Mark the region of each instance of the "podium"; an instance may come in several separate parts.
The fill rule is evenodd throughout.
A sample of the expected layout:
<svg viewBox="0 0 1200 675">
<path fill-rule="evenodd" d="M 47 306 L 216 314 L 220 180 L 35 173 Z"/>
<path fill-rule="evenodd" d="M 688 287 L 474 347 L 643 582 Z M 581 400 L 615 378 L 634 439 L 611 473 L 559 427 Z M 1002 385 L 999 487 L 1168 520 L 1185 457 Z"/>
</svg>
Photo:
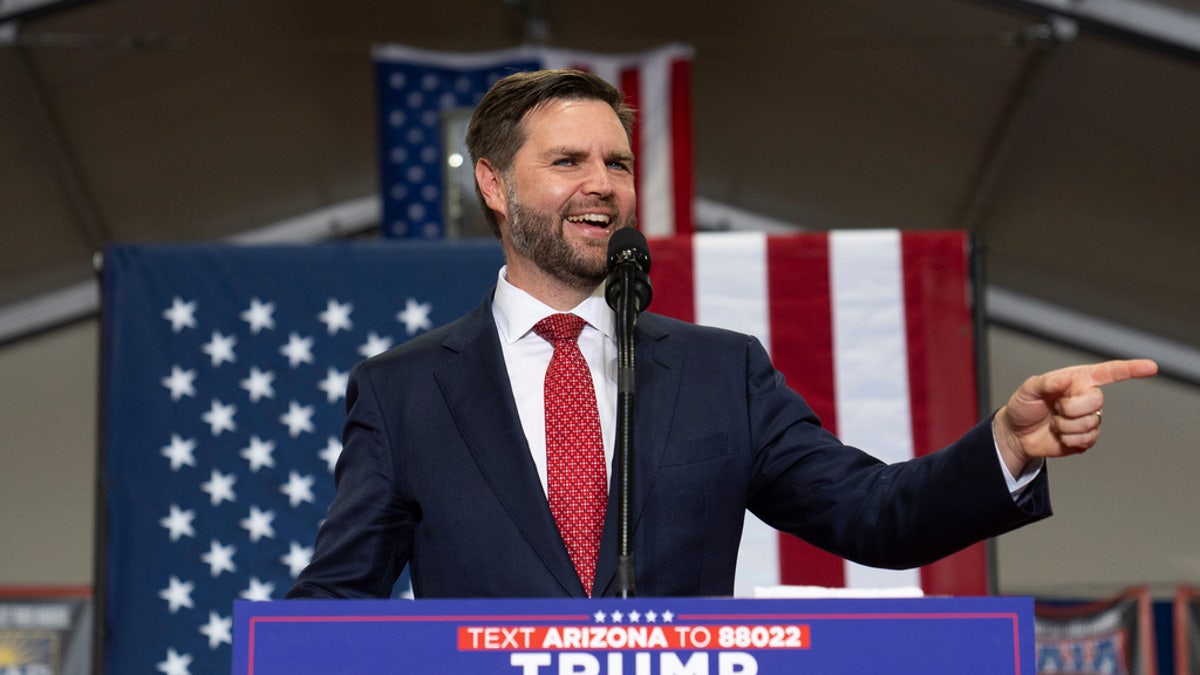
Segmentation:
<svg viewBox="0 0 1200 675">
<path fill-rule="evenodd" d="M 768 673 L 876 674 L 883 673 L 1034 675 L 1033 599 L 1010 597 L 968 598 L 771 600 L 686 598 L 457 600 L 395 600 L 236 602 L 234 610 L 233 675 L 512 673 L 516 675 L 717 675 Z"/>
</svg>

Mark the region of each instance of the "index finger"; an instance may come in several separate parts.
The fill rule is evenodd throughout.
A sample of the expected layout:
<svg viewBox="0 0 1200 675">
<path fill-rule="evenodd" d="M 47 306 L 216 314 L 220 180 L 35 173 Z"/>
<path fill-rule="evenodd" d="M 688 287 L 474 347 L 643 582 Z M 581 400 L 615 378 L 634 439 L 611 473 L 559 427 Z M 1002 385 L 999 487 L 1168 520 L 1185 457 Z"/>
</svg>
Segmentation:
<svg viewBox="0 0 1200 675">
<path fill-rule="evenodd" d="M 1131 379 L 1149 377 L 1155 375 L 1158 371 L 1158 363 L 1148 359 L 1133 359 L 1131 360 L 1116 360 L 1095 364 L 1089 367 L 1091 377 L 1095 385 L 1101 386 Z"/>
</svg>

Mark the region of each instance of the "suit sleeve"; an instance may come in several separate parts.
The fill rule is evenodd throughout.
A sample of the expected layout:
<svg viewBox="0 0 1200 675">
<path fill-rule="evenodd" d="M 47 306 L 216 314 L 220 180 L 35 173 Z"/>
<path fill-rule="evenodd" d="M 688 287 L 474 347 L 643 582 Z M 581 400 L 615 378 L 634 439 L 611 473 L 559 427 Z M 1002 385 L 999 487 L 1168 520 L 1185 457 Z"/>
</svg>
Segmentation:
<svg viewBox="0 0 1200 675">
<path fill-rule="evenodd" d="M 392 445 L 394 430 L 387 428 L 369 368 L 361 363 L 353 372 L 347 394 L 347 417 L 343 437 L 343 448 L 335 472 L 336 491 L 327 516 L 318 531 L 313 559 L 288 594 L 288 598 L 387 598 L 411 555 L 416 513 L 400 496 L 395 450 Z"/>
<path fill-rule="evenodd" d="M 788 387 L 759 343 L 751 338 L 747 347 L 747 405 L 754 456 L 749 499 L 750 510 L 767 523 L 840 556 L 874 567 L 907 568 L 927 564 L 983 539 L 990 538 L 1050 514 L 1046 470 L 1027 489 L 1015 503 L 1008 491 L 991 432 L 990 417 L 950 446 L 910 461 L 887 465 L 856 448 L 845 445 L 823 428 L 801 396 Z"/>
</svg>

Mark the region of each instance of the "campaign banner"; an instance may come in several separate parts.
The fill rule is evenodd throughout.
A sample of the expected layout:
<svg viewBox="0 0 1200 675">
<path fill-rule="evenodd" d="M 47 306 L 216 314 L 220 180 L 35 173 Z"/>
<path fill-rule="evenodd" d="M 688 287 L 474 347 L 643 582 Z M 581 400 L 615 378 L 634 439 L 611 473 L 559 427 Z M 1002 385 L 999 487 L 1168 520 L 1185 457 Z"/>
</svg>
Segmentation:
<svg viewBox="0 0 1200 675">
<path fill-rule="evenodd" d="M 548 599 L 484 600 L 395 600 L 236 602 L 234 610 L 233 674 L 240 675 L 353 673 L 363 675 L 405 672 L 429 674 L 474 673 L 629 675 L 710 675 L 813 672 L 850 674 L 887 673 L 1033 675 L 1033 603 L 1029 598 L 980 597 L 972 598 L 779 600 L 664 598 L 592 600 Z"/>
<path fill-rule="evenodd" d="M 1035 603 L 1035 625 L 1038 672 L 1077 675 L 1158 675 L 1154 639 L 1155 631 L 1149 589 L 1138 587 L 1123 592 L 1112 598 L 1095 602 L 1073 603 L 1042 601 Z"/>
<path fill-rule="evenodd" d="M 0 675 L 86 675 L 91 672 L 93 609 L 90 589 L 84 588 L 0 588 Z"/>
</svg>

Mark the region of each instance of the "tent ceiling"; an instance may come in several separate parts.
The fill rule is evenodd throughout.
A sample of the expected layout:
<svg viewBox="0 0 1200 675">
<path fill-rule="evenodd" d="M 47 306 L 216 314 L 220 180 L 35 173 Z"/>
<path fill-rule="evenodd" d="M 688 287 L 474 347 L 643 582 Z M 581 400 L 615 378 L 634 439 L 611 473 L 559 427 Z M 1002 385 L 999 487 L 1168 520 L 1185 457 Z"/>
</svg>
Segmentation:
<svg viewBox="0 0 1200 675">
<path fill-rule="evenodd" d="M 223 238 L 376 191 L 375 121 L 369 48 L 378 42 L 463 51 L 509 47 L 524 39 L 523 6 L 537 12 L 553 45 L 599 51 L 628 51 L 681 41 L 696 48 L 693 85 L 696 187 L 699 196 L 807 228 L 967 228 L 983 243 L 992 283 L 1200 347 L 1200 106 L 1200 51 L 1163 51 L 1085 29 L 1066 41 L 1020 39 L 1045 18 L 1027 10 L 1036 3 L 952 0 L 720 3 L 612 1 L 604 5 L 544 0 L 447 0 L 419 3 L 210 0 L 166 3 L 153 0 L 90 0 L 48 6 L 0 31 L 0 307 L 89 277 L 93 253 L 111 241 L 179 241 Z M 1200 17 L 1200 1 L 1158 3 Z"/>
</svg>

